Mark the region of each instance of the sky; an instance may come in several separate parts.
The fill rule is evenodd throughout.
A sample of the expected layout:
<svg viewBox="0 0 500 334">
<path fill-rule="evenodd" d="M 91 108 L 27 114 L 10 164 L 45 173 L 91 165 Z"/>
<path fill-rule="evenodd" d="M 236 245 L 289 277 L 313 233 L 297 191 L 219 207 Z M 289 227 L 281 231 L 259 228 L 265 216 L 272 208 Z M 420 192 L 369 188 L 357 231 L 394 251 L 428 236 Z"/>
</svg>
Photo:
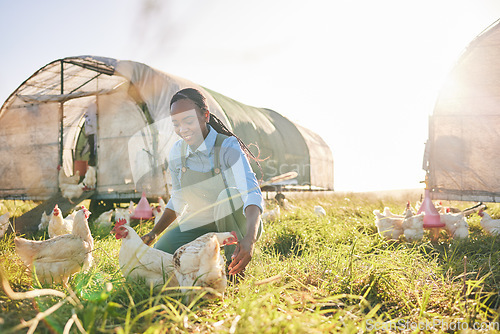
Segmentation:
<svg viewBox="0 0 500 334">
<path fill-rule="evenodd" d="M 84 1 L 34 0 L 0 1 L 0 103 L 4 102 L 19 85 L 37 70 L 54 60 L 71 56 L 90 55 L 142 62 L 156 69 L 182 77 L 248 105 L 269 108 L 319 134 L 330 147 L 334 160 L 335 191 L 369 191 L 414 188 L 421 188 L 425 173 L 422 169 L 422 158 L 428 133 L 428 120 L 442 84 L 453 65 L 470 42 L 485 29 L 500 18 L 500 1 L 494 0 L 374 0 L 244 1 L 214 0 L 90 0 Z"/>
</svg>

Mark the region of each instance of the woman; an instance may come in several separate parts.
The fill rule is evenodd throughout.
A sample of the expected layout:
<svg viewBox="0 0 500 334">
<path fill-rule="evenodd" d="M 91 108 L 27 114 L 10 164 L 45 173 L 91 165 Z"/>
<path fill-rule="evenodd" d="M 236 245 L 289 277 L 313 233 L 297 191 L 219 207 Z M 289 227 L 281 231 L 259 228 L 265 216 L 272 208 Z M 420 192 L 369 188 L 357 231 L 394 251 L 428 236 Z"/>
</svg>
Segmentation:
<svg viewBox="0 0 500 334">
<path fill-rule="evenodd" d="M 214 115 L 210 114 L 206 100 L 201 92 L 192 88 L 186 88 L 176 93 L 172 98 L 170 104 L 170 113 L 176 134 L 182 138 L 176 142 L 169 155 L 169 167 L 172 177 L 172 192 L 171 197 L 161 218 L 151 231 L 141 238 L 149 246 L 179 215 L 180 219 L 156 242 L 154 247 L 172 254 L 181 246 L 208 232 L 236 231 L 240 243 L 232 249 L 226 247 L 226 256 L 232 254 L 233 261 L 229 264 L 229 274 L 233 275 L 241 272 L 251 260 L 255 244 L 262 230 L 261 214 L 263 210 L 263 198 L 257 181 L 248 161 L 247 156 L 254 158 L 248 148 L 221 123 Z"/>
</svg>

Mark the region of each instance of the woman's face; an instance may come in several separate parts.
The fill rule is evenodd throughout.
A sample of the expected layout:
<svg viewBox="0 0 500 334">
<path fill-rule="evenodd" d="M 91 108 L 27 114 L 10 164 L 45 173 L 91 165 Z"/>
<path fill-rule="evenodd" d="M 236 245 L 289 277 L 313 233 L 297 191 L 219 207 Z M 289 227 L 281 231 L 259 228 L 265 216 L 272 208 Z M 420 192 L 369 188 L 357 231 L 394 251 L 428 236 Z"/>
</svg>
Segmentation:
<svg viewBox="0 0 500 334">
<path fill-rule="evenodd" d="M 209 111 L 201 111 L 199 107 L 192 101 L 188 99 L 182 99 L 173 103 L 171 107 L 171 117 L 175 133 L 181 137 L 191 147 L 196 148 L 203 142 L 208 133 L 208 129 L 206 125 L 209 119 Z"/>
</svg>

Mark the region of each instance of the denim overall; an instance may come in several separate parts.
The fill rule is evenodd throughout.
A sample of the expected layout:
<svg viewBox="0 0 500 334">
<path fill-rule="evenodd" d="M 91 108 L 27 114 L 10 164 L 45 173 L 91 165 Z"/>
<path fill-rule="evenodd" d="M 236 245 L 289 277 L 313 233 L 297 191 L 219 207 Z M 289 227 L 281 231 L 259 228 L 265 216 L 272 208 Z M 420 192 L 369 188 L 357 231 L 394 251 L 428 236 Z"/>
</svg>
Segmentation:
<svg viewBox="0 0 500 334">
<path fill-rule="evenodd" d="M 220 151 L 222 143 L 228 136 L 217 134 L 214 149 L 214 155 L 213 168 L 207 172 L 191 171 L 186 165 L 187 144 L 183 142 L 181 146 L 181 160 L 182 164 L 181 185 L 183 199 L 187 204 L 187 210 L 181 215 L 179 223 L 174 223 L 157 242 L 154 247 L 169 253 L 173 254 L 176 249 L 204 234 L 211 232 L 226 232 L 235 231 L 240 241 L 246 233 L 247 229 L 246 218 L 243 213 L 243 202 L 240 194 L 235 187 L 228 187 L 226 178 L 221 170 L 220 161 Z M 212 221 L 202 226 L 189 227 L 191 222 L 196 223 L 202 216 L 206 219 L 208 215 Z M 237 246 L 225 246 L 225 253 L 228 260 Z M 258 238 L 262 231 L 262 220 L 259 224 Z"/>
</svg>

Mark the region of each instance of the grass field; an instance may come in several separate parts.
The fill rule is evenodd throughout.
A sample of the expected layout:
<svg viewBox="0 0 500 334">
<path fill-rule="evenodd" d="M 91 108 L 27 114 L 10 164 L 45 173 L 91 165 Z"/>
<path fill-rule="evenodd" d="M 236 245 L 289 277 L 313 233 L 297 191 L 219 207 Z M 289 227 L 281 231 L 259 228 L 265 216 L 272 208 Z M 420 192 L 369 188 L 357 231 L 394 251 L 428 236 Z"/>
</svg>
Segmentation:
<svg viewBox="0 0 500 334">
<path fill-rule="evenodd" d="M 387 206 L 394 212 L 402 213 L 408 199 L 415 203 L 421 196 L 411 192 L 394 197 L 390 194 L 307 193 L 286 195 L 297 208 L 292 212 L 283 212 L 278 220 L 267 223 L 245 277 L 239 284 L 230 284 L 223 300 L 197 300 L 186 305 L 178 292 L 169 290 L 156 294 L 141 282 L 127 281 L 121 276 L 117 259 L 120 243 L 104 231 L 95 231 L 91 223 L 95 242 L 95 264 L 89 272 L 73 275 L 69 291 L 60 286 L 49 287 L 63 292 L 65 296 L 50 296 L 13 300 L 0 290 L 0 333 L 24 333 L 36 326 L 36 333 L 144 333 L 186 332 L 247 333 L 406 332 L 452 332 L 465 329 L 482 329 L 485 333 L 499 328 L 500 242 L 494 237 L 487 235 L 479 225 L 479 216 L 469 216 L 470 235 L 467 240 L 452 240 L 443 231 L 437 243 L 431 243 L 427 235 L 421 241 L 410 243 L 403 240 L 390 242 L 381 239 L 377 233 L 372 211 Z M 6 236 L 0 242 L 0 264 L 14 291 L 22 292 L 40 288 L 25 271 L 14 251 L 13 236 Z M 4 208 L 19 215 L 35 204 L 4 201 Z M 314 214 L 314 204 L 326 208 L 327 217 L 319 217 Z M 500 217 L 500 206 L 493 204 L 486 210 L 494 217 Z M 151 228 L 151 221 L 135 228 L 141 236 Z M 472 203 L 446 202 L 444 204 L 466 209 Z M 49 315 L 41 313 L 57 306 L 57 310 Z"/>
</svg>

